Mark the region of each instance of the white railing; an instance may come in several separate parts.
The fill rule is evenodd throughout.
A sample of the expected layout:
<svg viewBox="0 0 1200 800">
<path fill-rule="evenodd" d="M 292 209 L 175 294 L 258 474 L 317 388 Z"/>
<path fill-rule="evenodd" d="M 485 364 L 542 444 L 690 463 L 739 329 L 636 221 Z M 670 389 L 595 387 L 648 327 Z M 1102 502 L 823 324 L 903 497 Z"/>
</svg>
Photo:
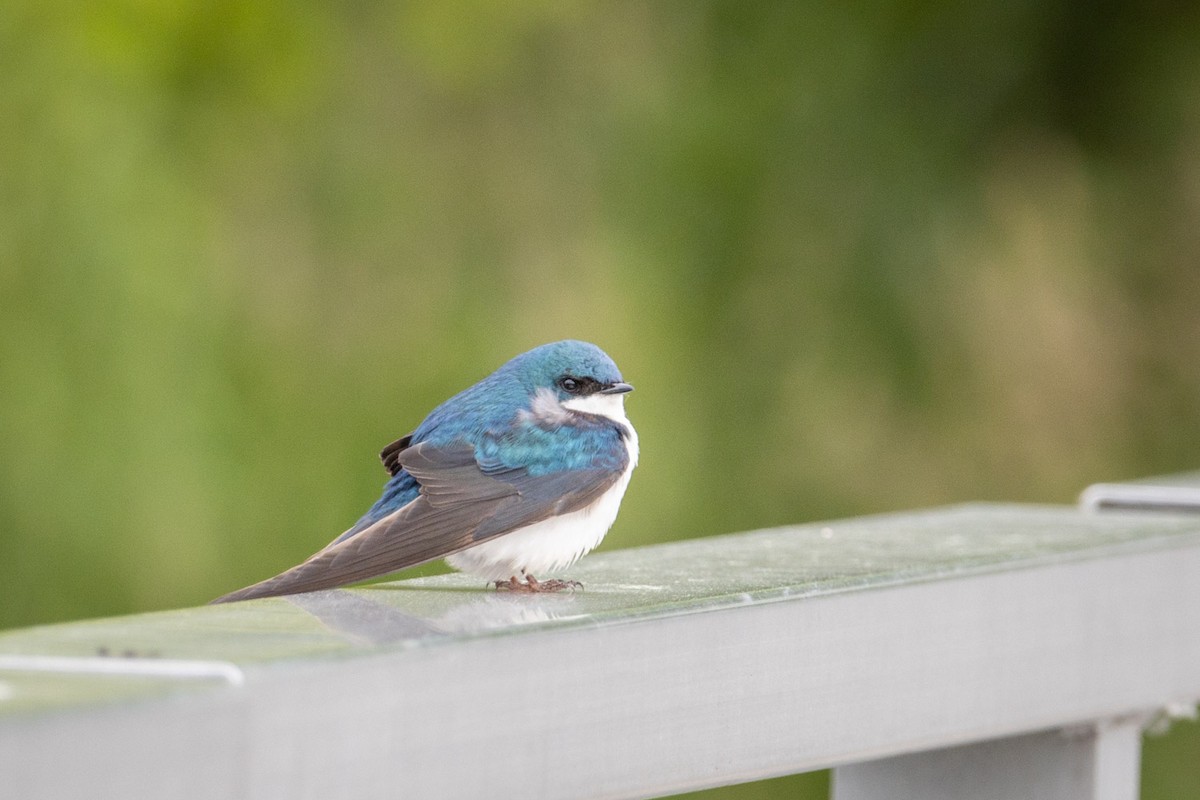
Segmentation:
<svg viewBox="0 0 1200 800">
<path fill-rule="evenodd" d="M 1200 695 L 1200 515 L 981 504 L 801 526 L 592 555 L 571 574 L 586 586 L 575 594 L 526 596 L 497 594 L 462 576 L 442 576 L 357 589 L 0 633 L 0 798 L 234 798 L 638 798 L 833 767 L 835 799 L 1040 798 L 1135 799 L 1141 731 L 1152 719 L 1191 711 Z"/>
</svg>

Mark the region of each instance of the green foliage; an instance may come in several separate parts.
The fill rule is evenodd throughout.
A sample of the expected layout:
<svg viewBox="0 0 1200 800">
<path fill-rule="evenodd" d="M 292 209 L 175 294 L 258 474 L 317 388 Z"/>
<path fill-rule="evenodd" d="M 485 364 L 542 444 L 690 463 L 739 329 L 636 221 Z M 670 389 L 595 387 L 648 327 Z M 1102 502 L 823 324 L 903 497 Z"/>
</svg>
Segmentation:
<svg viewBox="0 0 1200 800">
<path fill-rule="evenodd" d="M 599 342 L 638 388 L 627 404 L 642 437 L 642 462 L 607 548 L 820 518 L 981 498 L 1067 502 L 1087 483 L 1193 468 L 1200 462 L 1200 219 L 1199 12 L 1186 6 L 1119 4 L 1106 12 L 1067 3 L 567 3 L 472 0 L 387 4 L 112 2 L 14 3 L 0 22 L 0 627 L 194 604 L 290 565 L 341 532 L 376 496 L 384 476 L 372 455 L 442 399 L 529 346 L 570 335 Z"/>
</svg>

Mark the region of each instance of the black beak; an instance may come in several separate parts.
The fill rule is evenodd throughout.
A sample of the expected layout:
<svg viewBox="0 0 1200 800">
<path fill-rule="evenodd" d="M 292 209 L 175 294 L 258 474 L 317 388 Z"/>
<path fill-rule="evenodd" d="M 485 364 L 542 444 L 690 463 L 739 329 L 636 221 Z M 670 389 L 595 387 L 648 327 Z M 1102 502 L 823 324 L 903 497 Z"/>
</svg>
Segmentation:
<svg viewBox="0 0 1200 800">
<path fill-rule="evenodd" d="M 631 391 L 635 388 L 628 383 L 618 382 L 601 389 L 599 393 L 608 395 L 615 394 L 623 394 Z"/>
</svg>

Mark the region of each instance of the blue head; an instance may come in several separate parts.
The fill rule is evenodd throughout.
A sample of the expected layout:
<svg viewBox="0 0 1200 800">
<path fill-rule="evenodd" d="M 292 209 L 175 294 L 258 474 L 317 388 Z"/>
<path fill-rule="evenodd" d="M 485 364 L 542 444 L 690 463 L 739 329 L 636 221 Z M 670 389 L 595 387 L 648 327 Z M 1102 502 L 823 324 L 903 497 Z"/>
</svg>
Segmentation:
<svg viewBox="0 0 1200 800">
<path fill-rule="evenodd" d="M 537 347 L 513 358 L 481 381 L 448 400 L 433 411 L 414 433 L 414 443 L 429 438 L 443 439 L 464 435 L 472 441 L 475 434 L 511 423 L 517 411 L 531 409 L 536 398 L 553 398 L 557 403 L 584 408 L 602 402 L 620 405 L 620 395 L 631 390 L 632 386 L 623 382 L 620 371 L 610 357 L 594 344 L 576 340 L 564 340 Z"/>
<path fill-rule="evenodd" d="M 629 391 L 633 388 L 622 381 L 621 373 L 610 357 L 596 345 L 578 340 L 564 340 L 537 347 L 512 359 L 500 368 L 494 375 L 508 375 L 520 384 L 527 396 L 543 391 L 553 392 L 560 403 L 596 394 L 613 395 Z"/>
</svg>

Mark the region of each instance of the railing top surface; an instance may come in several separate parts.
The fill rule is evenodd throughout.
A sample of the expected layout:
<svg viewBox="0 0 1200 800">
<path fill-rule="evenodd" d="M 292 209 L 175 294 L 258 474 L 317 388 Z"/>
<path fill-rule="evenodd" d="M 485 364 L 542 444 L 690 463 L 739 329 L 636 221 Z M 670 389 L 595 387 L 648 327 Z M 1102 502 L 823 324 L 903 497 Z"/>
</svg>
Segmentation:
<svg viewBox="0 0 1200 800">
<path fill-rule="evenodd" d="M 497 592 L 464 575 L 446 575 L 296 596 L 39 627 L 0 633 L 0 716 L 154 696 L 190 687 L 241 681 L 243 671 L 314 659 L 341 658 L 567 627 L 595 627 L 738 606 L 770 603 L 1009 570 L 1200 543 L 1200 517 L 1139 513 L 1083 513 L 1069 506 L 971 505 L 757 531 L 591 555 L 570 573 L 585 586 L 578 592 L 532 596 Z"/>
</svg>

